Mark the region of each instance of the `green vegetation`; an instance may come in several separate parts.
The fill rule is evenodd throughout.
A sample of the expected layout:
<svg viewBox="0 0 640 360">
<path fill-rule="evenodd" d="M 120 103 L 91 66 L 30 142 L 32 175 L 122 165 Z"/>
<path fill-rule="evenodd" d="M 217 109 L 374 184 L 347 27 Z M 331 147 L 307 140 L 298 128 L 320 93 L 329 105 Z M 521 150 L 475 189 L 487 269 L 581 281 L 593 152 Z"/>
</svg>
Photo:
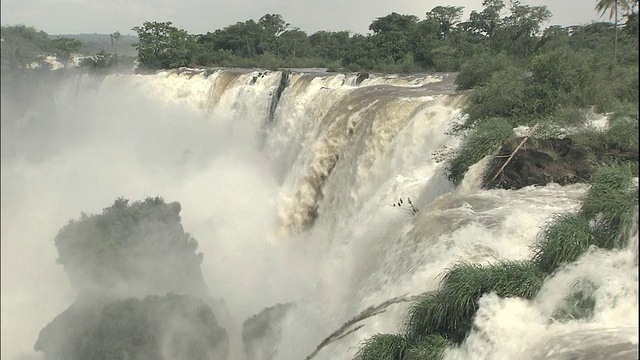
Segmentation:
<svg viewBox="0 0 640 360">
<path fill-rule="evenodd" d="M 209 306 L 199 299 L 185 295 L 170 293 L 165 296 L 147 296 L 142 299 L 134 298 L 114 301 L 103 306 L 85 303 L 75 303 L 42 330 L 34 347 L 36 351 L 43 351 L 48 358 L 75 360 L 92 359 L 197 359 L 226 358 L 228 351 L 228 341 L 226 331 L 220 328 L 214 315 Z"/>
<path fill-rule="evenodd" d="M 384 334 L 376 334 L 372 338 L 365 340 L 364 345 L 359 350 L 355 357 L 358 360 L 389 360 L 402 359 L 408 351 L 411 346 L 410 342 L 400 335 Z"/>
<path fill-rule="evenodd" d="M 489 266 L 485 266 L 474 264 L 461 263 L 448 270 L 445 274 L 438 291 L 427 295 L 422 299 L 417 301 L 410 309 L 406 324 L 406 334 L 411 339 L 420 340 L 426 336 L 439 334 L 447 339 L 458 343 L 462 342 L 471 328 L 473 317 L 478 308 L 477 300 L 486 293 L 495 292 L 500 296 L 514 296 L 526 298 L 530 298 L 534 296 L 541 286 L 543 277 L 538 268 L 527 262 L 502 262 Z"/>
<path fill-rule="evenodd" d="M 540 41 L 539 37 L 543 24 L 551 18 L 551 14 L 545 6 L 529 6 L 514 0 L 508 4 L 503 0 L 489 0 L 484 2 L 484 8 L 481 12 L 473 11 L 468 19 L 462 19 L 464 7 L 448 6 L 437 6 L 425 12 L 423 20 L 417 15 L 392 13 L 373 20 L 369 27 L 371 33 L 366 35 L 356 34 L 350 35 L 348 31 L 319 31 L 310 35 L 286 22 L 280 14 L 266 14 L 257 20 L 247 20 L 204 34 L 188 34 L 185 30 L 172 26 L 170 22 L 145 22 L 143 26 L 132 29 L 139 34 L 138 53 L 141 70 L 150 70 L 183 66 L 222 66 L 270 68 L 277 67 L 322 67 L 355 71 L 411 72 L 416 71 L 457 71 L 467 58 L 480 53 L 500 53 L 519 58 L 528 58 L 535 52 Z"/>
<path fill-rule="evenodd" d="M 79 219 L 71 221 L 61 229 L 54 240 L 59 254 L 58 262 L 63 265 L 73 287 L 79 293 L 76 301 L 42 330 L 34 348 L 45 353 L 47 358 L 74 359 L 152 359 L 175 358 L 205 359 L 226 357 L 228 346 L 225 330 L 220 328 L 211 309 L 202 299 L 208 299 L 206 286 L 200 270 L 202 255 L 195 252 L 198 243 L 182 228 L 180 215 L 181 207 L 178 202 L 166 203 L 160 196 L 130 203 L 127 199 L 119 198 L 99 214 L 90 215 L 82 214 Z"/>
<path fill-rule="evenodd" d="M 595 23 L 583 26 L 546 28 L 541 38 L 535 38 L 535 30 L 517 42 L 506 42 L 499 28 L 516 20 L 499 18 L 503 3 L 497 0 L 484 2 L 483 18 L 496 20 L 482 28 L 489 51 L 476 51 L 462 67 L 455 82 L 461 90 L 473 89 L 468 96 L 466 122 L 452 129 L 454 133 L 464 133 L 463 143 L 447 160 L 448 177 L 456 184 L 460 183 L 469 167 L 486 156 L 496 154 L 501 145 L 514 140 L 513 128 L 522 125 L 541 125 L 535 136 L 548 138 L 556 136 L 567 129 L 573 131 L 569 144 L 585 154 L 591 166 L 596 170 L 588 181 L 591 186 L 578 212 L 558 215 L 542 230 L 532 248 L 532 258 L 521 262 L 503 261 L 488 265 L 460 263 L 446 271 L 438 289 L 420 298 L 409 308 L 403 333 L 395 335 L 377 335 L 365 341 L 357 358 L 390 358 L 407 360 L 414 351 L 428 353 L 423 358 L 440 359 L 445 347 L 462 343 L 472 329 L 479 298 L 492 292 L 502 297 L 534 298 L 545 280 L 566 265 L 576 261 L 591 248 L 618 249 L 627 245 L 626 232 L 638 210 L 638 189 L 632 178 L 638 176 L 638 48 L 637 18 L 634 8 L 621 6 L 627 21 L 618 32 L 609 23 Z M 596 285 L 586 280 L 577 283 L 549 320 L 563 321 L 592 317 L 596 304 Z M 592 110 L 608 113 L 609 127 L 603 130 L 586 127 L 587 114 Z M 526 15 L 540 20 L 546 16 L 542 8 L 538 13 Z M 617 47 L 627 49 L 616 53 L 613 45 L 617 33 Z M 471 19 L 478 19 L 481 14 L 471 13 Z M 535 147 L 536 137 L 527 143 Z M 441 340 L 423 343 L 424 339 L 437 339 Z"/>
<path fill-rule="evenodd" d="M 488 52 L 477 52 L 462 65 L 456 81 L 460 90 L 472 89 L 465 110 L 468 119 L 457 129 L 474 129 L 466 133 L 463 145 L 449 157 L 448 176 L 455 184 L 459 183 L 470 166 L 487 155 L 495 154 L 496 146 L 477 146 L 481 143 L 488 144 L 503 143 L 511 138 L 512 134 L 487 131 L 490 122 L 496 122 L 495 128 L 502 127 L 505 121 L 513 126 L 541 124 L 540 131 L 533 136 L 546 137 L 557 136 L 564 127 L 578 133 L 571 136 L 584 152 L 588 153 L 590 166 L 616 163 L 621 159 L 637 164 L 638 140 L 638 33 L 631 31 L 637 28 L 636 4 L 629 6 L 619 2 L 626 21 L 617 37 L 617 45 L 625 49 L 624 55 L 613 56 L 613 43 L 616 31 L 610 23 L 594 23 L 582 26 L 561 27 L 555 26 L 547 28 L 539 38 L 529 37 L 530 46 L 522 48 L 526 53 L 519 53 L 504 44 L 496 44 L 498 33 L 492 37 Z M 588 111 L 612 112 L 610 126 L 604 132 L 584 127 Z M 485 2 L 486 11 L 501 9 L 501 1 Z M 513 16 L 499 19 L 497 29 L 514 21 Z M 545 18 L 539 8 L 540 13 L 526 15 L 539 20 Z M 521 5 L 515 4 L 512 12 Z"/>
<path fill-rule="evenodd" d="M 488 265 L 460 263 L 445 271 L 438 289 L 421 297 L 409 309 L 403 335 L 377 335 L 365 341 L 356 359 L 415 359 L 409 353 L 434 354 L 423 358 L 440 359 L 445 347 L 461 343 L 472 329 L 474 316 L 478 308 L 478 301 L 484 294 L 495 293 L 501 297 L 515 297 L 530 299 L 536 296 L 546 278 L 565 265 L 575 261 L 591 247 L 606 249 L 618 249 L 627 246 L 625 232 L 638 208 L 637 185 L 633 185 L 631 168 L 627 165 L 604 166 L 591 179 L 592 186 L 584 199 L 579 212 L 560 215 L 544 228 L 533 248 L 532 259 L 524 261 L 503 261 Z M 552 319 L 558 321 L 586 318 L 592 315 L 595 307 L 594 293 L 597 287 L 585 279 L 576 283 L 562 305 L 553 312 Z"/>
<path fill-rule="evenodd" d="M 200 268 L 202 254 L 196 253 L 197 241 L 184 231 L 180 223 L 180 204 L 176 202 L 166 204 L 162 198 L 156 197 L 129 204 L 128 200 L 121 198 L 116 200 L 113 205 L 103 210 L 102 214 L 92 215 L 83 214 L 78 220 L 73 220 L 63 227 L 55 238 L 55 242 L 59 255 L 58 262 L 63 265 L 74 288 L 81 292 L 85 291 L 110 294 L 119 286 L 134 290 L 134 294 L 165 293 L 169 291 L 190 294 L 202 294 L 206 291 Z"/>
<path fill-rule="evenodd" d="M 469 167 L 479 161 L 487 155 L 496 153 L 502 144 L 504 140 L 515 136 L 512 125 L 504 118 L 495 118 L 477 124 L 476 128 L 466 136 L 464 142 L 449 162 L 447 166 L 449 177 L 456 185 L 460 183 Z"/>
<path fill-rule="evenodd" d="M 35 28 L 22 25 L 15 26 L 2 26 L 0 30 L 2 58 L 1 64 L 2 70 L 15 69 L 24 69 L 36 66 L 47 68 L 51 65 L 44 61 L 47 55 L 57 56 L 60 61 L 65 61 L 69 59 L 71 54 L 77 51 L 81 44 L 80 41 L 71 38 L 61 37 L 54 39 L 50 38 L 45 32 L 36 30 Z"/>
</svg>

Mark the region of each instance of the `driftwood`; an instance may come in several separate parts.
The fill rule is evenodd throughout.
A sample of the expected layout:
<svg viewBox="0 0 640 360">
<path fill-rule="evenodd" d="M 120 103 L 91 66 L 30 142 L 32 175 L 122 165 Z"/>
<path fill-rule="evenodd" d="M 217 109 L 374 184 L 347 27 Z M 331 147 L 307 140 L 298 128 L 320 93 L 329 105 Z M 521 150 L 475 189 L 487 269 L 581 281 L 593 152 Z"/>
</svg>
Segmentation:
<svg viewBox="0 0 640 360">
<path fill-rule="evenodd" d="M 490 182 L 493 182 L 510 162 L 517 152 L 531 136 L 537 129 L 539 125 L 537 122 L 530 130 L 529 132 L 515 149 L 510 155 L 506 161 L 498 171 L 493 177 Z"/>
<path fill-rule="evenodd" d="M 386 308 L 394 304 L 402 302 L 408 302 L 416 300 L 422 296 L 422 295 L 411 296 L 405 295 L 392 298 L 376 306 L 370 306 L 354 317 L 345 323 L 339 328 L 321 342 L 311 354 L 304 359 L 309 360 L 316 356 L 322 348 L 355 332 L 363 327 L 365 325 L 359 325 L 350 329 L 351 326 L 370 317 L 377 315 L 386 311 Z"/>
</svg>

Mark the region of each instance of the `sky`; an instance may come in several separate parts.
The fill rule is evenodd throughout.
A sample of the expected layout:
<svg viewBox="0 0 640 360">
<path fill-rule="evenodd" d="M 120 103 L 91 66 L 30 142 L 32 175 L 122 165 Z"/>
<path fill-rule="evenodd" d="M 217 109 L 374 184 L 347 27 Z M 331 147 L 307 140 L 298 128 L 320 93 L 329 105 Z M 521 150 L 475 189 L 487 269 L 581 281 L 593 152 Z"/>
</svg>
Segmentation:
<svg viewBox="0 0 640 360">
<path fill-rule="evenodd" d="M 131 29 L 135 26 L 140 26 L 146 21 L 168 21 L 192 34 L 200 34 L 220 29 L 237 22 L 252 19 L 257 20 L 263 15 L 269 13 L 281 14 L 286 22 L 310 34 L 319 30 L 338 31 L 346 30 L 361 34 L 367 34 L 369 24 L 377 18 L 394 12 L 415 15 L 423 20 L 426 12 L 439 5 L 464 6 L 464 19 L 473 10 L 482 9 L 482 0 L 284 0 L 1 0 L 0 22 L 3 26 L 21 24 L 34 27 L 49 34 L 110 33 L 117 31 L 123 34 L 136 34 Z M 546 5 L 554 15 L 548 25 L 571 25 L 588 23 L 599 18 L 594 8 L 596 0 L 521 0 L 526 5 Z"/>
</svg>

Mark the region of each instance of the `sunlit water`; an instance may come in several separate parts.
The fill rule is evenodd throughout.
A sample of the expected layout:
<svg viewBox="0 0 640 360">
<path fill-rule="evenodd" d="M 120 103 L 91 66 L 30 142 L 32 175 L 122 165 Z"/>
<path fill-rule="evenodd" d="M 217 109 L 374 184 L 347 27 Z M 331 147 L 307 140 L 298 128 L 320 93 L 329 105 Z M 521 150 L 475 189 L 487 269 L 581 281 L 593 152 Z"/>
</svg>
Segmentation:
<svg viewBox="0 0 640 360">
<path fill-rule="evenodd" d="M 366 308 L 400 295 L 416 295 L 437 288 L 443 270 L 461 260 L 487 264 L 502 259 L 527 259 L 538 231 L 554 214 L 577 210 L 585 185 L 532 187 L 516 191 L 480 190 L 479 182 L 486 160 L 475 165 L 457 189 L 444 177 L 444 163 L 435 160 L 433 153 L 458 146 L 460 139 L 446 133 L 450 126 L 462 118 L 463 95 L 454 94 L 452 78 L 446 74 L 405 77 L 373 76 L 356 86 L 355 75 L 293 73 L 272 115 L 269 110 L 281 78 L 281 72 L 219 71 L 212 74 L 186 72 L 139 76 L 112 75 L 102 79 L 73 75 L 37 82 L 30 97 L 17 99 L 2 85 L 2 359 L 33 358 L 33 346 L 40 330 L 74 301 L 74 293 L 61 267 L 56 264 L 55 234 L 66 222 L 82 213 L 98 213 L 120 195 L 136 201 L 152 195 L 182 203 L 182 225 L 196 238 L 205 257 L 201 268 L 213 297 L 225 300 L 226 314 L 216 314 L 230 336 L 230 359 L 244 359 L 240 334 L 243 320 L 276 303 L 297 303 L 284 320 L 277 359 L 304 359 L 329 334 Z M 638 328 L 637 230 L 634 250 L 591 252 L 547 281 L 537 299 L 502 299 L 490 293 L 482 298 L 473 333 L 460 348 L 447 350 L 446 359 L 637 359 Z M 321 350 L 316 359 L 349 359 L 354 355 L 360 341 L 378 332 L 400 333 L 408 304 L 402 302 L 367 320 L 359 330 Z M 594 318 L 560 323 L 548 320 L 576 281 L 586 277 L 598 286 Z M 405 205 L 409 197 L 419 212 L 413 216 Z M 403 208 L 393 205 L 404 198 Z"/>
</svg>

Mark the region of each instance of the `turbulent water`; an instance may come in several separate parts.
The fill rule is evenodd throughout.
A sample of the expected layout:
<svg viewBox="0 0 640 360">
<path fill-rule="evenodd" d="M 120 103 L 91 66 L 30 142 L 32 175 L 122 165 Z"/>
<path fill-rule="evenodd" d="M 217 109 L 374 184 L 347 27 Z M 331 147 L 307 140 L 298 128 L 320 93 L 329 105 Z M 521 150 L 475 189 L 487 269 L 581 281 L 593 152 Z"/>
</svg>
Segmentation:
<svg viewBox="0 0 640 360">
<path fill-rule="evenodd" d="M 479 189 L 484 162 L 477 163 L 457 189 L 444 176 L 444 165 L 436 155 L 459 146 L 460 139 L 447 133 L 452 124 L 461 121 L 464 96 L 454 92 L 453 75 L 369 76 L 298 72 L 221 70 L 164 72 L 154 75 L 115 75 L 99 78 L 69 74 L 52 76 L 26 86 L 21 92 L 2 84 L 2 359 L 35 359 L 32 348 L 40 330 L 73 301 L 75 295 L 61 267 L 56 264 L 55 234 L 66 222 L 82 213 L 98 213 L 120 195 L 136 201 L 152 195 L 182 203 L 182 224 L 198 241 L 205 258 L 201 268 L 213 297 L 224 299 L 228 314 L 217 314 L 230 336 L 230 359 L 242 360 L 241 323 L 264 308 L 280 303 L 296 303 L 283 320 L 277 359 L 305 359 L 326 336 L 366 308 L 398 296 L 415 295 L 437 288 L 443 270 L 461 260 L 486 264 L 501 259 L 528 259 L 538 231 L 555 214 L 578 209 L 585 185 L 534 187 L 513 191 Z M 483 296 L 470 338 L 458 348 L 447 350 L 445 359 L 635 359 L 638 355 L 638 274 L 637 231 L 631 233 L 633 247 L 619 251 L 593 251 L 547 280 L 540 294 L 532 301 Z M 320 351 L 316 359 L 351 359 L 362 340 L 378 332 L 400 333 L 408 304 L 400 303 L 362 322 L 363 327 Z M 595 315 L 590 319 L 550 324 L 549 319 L 578 280 L 587 278 L 597 286 Z M 407 199 L 420 211 L 413 215 Z"/>
</svg>

